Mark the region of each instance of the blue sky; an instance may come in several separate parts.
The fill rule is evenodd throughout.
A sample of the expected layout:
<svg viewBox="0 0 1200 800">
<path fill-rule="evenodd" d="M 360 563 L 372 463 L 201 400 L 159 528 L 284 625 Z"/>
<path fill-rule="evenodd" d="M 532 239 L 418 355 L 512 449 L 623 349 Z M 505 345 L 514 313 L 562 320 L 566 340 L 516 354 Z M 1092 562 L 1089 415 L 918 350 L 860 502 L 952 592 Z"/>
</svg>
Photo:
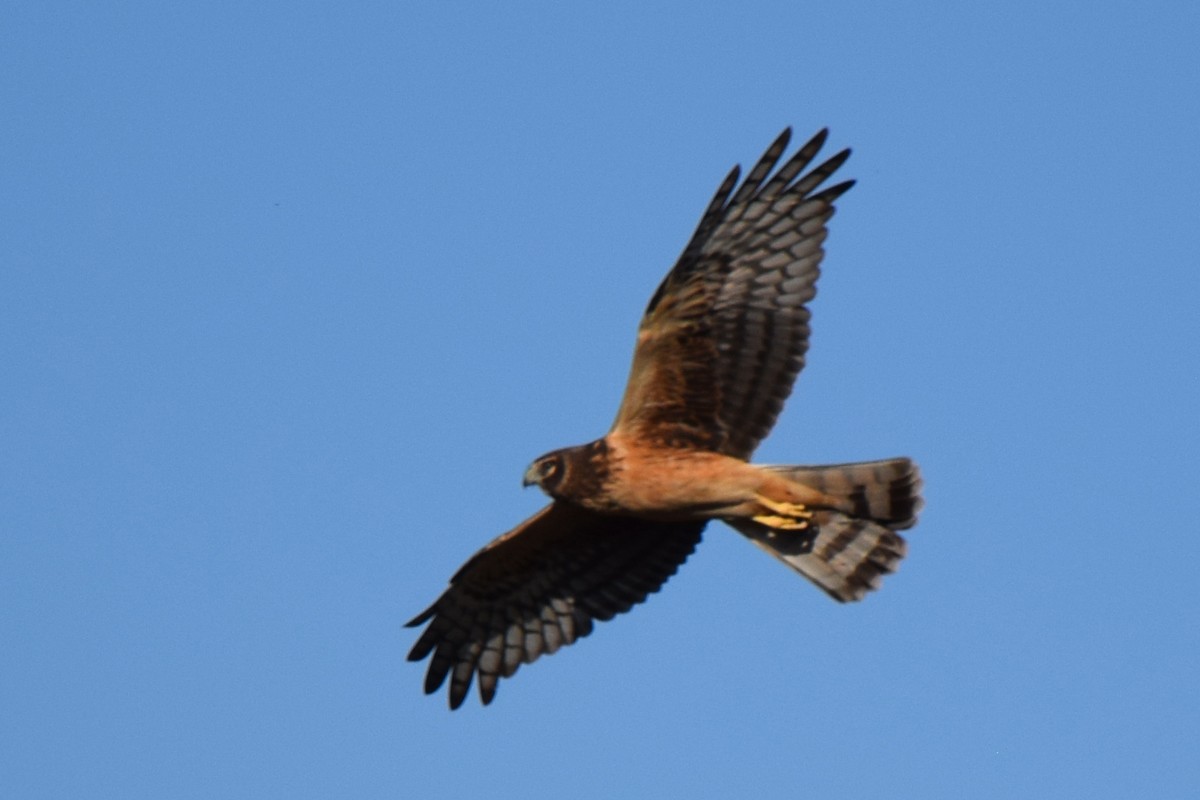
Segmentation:
<svg viewBox="0 0 1200 800">
<path fill-rule="evenodd" d="M 1195 591 L 1200 312 L 1200 10 L 1192 3 L 835 4 L 747 3 L 732 11 L 700 4 L 388 4 L 16 3 L 0 28 L 0 366 L 0 796 L 29 798 L 400 797 L 1192 797 L 1200 784 L 1200 607 Z M 842 172 L 860 182 L 838 205 L 814 316 L 809 366 L 759 461 L 838 462 L 910 454 L 924 467 L 927 505 L 900 573 L 861 605 L 840 607 L 719 524 L 659 596 L 502 685 L 495 704 L 447 711 L 444 694 L 425 698 L 403 622 L 427 605 L 467 555 L 541 506 L 520 475 L 536 454 L 603 434 L 617 408 L 639 314 L 730 165 L 751 162 L 786 124 L 856 151 Z"/>
</svg>

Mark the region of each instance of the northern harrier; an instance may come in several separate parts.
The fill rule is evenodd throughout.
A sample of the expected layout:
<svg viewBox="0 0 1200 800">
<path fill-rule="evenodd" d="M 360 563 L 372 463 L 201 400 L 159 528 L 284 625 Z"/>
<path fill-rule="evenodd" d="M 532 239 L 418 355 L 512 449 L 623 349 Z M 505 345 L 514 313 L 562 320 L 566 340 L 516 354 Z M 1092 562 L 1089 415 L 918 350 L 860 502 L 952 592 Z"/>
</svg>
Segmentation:
<svg viewBox="0 0 1200 800">
<path fill-rule="evenodd" d="M 772 426 L 803 364 L 808 345 L 810 311 L 833 203 L 854 181 L 818 189 L 850 156 L 846 149 L 805 173 L 828 136 L 823 129 L 767 180 L 790 141 L 790 128 L 772 144 L 739 187 L 737 166 L 721 184 L 680 258 L 654 294 L 640 324 L 630 378 L 612 430 L 594 443 L 554 451 L 536 459 L 523 476 L 525 485 L 537 484 L 554 502 L 481 550 L 460 568 L 441 597 L 408 626 L 428 625 L 407 657 L 414 662 L 432 656 L 423 688 L 432 694 L 450 677 L 449 706 L 460 707 L 476 674 L 483 704 L 492 702 L 499 678 L 512 676 L 520 666 L 590 633 L 595 620 L 609 620 L 655 593 L 695 548 L 708 521 L 720 519 L 840 601 L 859 600 L 903 559 L 906 542 L 895 532 L 915 525 L 921 482 L 916 464 L 905 458 L 827 466 L 760 466 L 747 461 Z"/>
</svg>

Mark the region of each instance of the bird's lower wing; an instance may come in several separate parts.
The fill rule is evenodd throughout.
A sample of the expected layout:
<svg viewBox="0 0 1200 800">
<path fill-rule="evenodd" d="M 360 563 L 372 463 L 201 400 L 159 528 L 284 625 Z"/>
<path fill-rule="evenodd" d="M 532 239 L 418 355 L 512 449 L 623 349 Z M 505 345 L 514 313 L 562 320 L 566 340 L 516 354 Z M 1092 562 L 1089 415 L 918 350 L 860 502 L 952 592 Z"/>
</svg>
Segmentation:
<svg viewBox="0 0 1200 800">
<path fill-rule="evenodd" d="M 429 623 L 407 657 L 416 662 L 432 655 L 425 682 L 425 693 L 435 693 L 450 676 L 450 708 L 458 708 L 466 698 L 473 676 L 477 674 L 481 699 L 486 705 L 493 699 L 499 678 L 512 676 L 520 666 L 590 633 L 595 620 L 607 620 L 641 602 L 660 588 L 697 546 L 704 522 L 666 523 L 634 518 L 602 516 L 560 501 L 547 506 L 513 530 L 495 539 L 469 560 L 451 580 L 451 585 L 431 607 L 407 624 L 411 627 Z"/>
</svg>

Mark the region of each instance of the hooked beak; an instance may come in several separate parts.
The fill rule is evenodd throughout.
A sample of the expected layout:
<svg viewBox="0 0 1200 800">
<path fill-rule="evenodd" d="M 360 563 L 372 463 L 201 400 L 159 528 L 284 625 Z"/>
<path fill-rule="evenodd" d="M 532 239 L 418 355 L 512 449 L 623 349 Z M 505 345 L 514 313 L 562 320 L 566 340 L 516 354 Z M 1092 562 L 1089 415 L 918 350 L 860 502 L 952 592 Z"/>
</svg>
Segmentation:
<svg viewBox="0 0 1200 800">
<path fill-rule="evenodd" d="M 526 488 L 539 482 L 540 476 L 536 464 L 532 464 L 526 471 L 523 477 L 522 484 L 523 488 Z"/>
</svg>

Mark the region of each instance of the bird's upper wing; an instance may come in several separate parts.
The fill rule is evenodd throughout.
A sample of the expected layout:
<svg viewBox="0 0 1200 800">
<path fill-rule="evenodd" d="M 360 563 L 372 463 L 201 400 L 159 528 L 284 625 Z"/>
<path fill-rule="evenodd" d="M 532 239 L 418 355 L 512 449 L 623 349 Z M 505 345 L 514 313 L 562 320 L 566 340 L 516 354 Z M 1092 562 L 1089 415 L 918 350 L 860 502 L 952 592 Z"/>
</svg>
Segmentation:
<svg viewBox="0 0 1200 800">
<path fill-rule="evenodd" d="M 425 693 L 435 692 L 450 675 L 450 708 L 461 706 L 473 677 L 477 673 L 481 700 L 486 704 L 493 699 L 499 678 L 513 675 L 521 663 L 528 663 L 590 633 L 595 619 L 604 621 L 628 610 L 661 587 L 698 544 L 705 522 L 668 523 L 632 518 L 601 516 L 558 500 L 480 550 L 451 578 L 451 585 L 431 607 L 407 624 L 411 627 L 429 623 L 407 657 L 417 662 L 432 654 L 425 682 Z"/>
<path fill-rule="evenodd" d="M 846 149 L 801 176 L 827 139 L 822 129 L 767 181 L 789 142 L 790 128 L 773 143 L 739 187 L 736 166 L 717 191 L 681 257 L 654 294 L 641 323 L 629 382 L 613 430 L 667 445 L 704 448 L 746 459 L 772 427 L 803 363 L 808 344 L 810 314 L 805 305 L 813 297 L 834 200 L 854 185 L 851 180 L 817 191 L 850 154 Z"/>
</svg>

